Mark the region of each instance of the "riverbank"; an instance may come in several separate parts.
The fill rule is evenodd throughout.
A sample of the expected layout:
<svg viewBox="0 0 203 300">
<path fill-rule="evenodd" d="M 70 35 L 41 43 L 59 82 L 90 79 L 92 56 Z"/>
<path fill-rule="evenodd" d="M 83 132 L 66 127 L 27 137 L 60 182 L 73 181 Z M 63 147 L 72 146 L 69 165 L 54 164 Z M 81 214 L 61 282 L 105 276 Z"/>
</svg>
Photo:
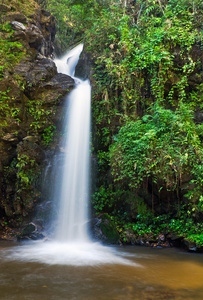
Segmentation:
<svg viewBox="0 0 203 300">
<path fill-rule="evenodd" d="M 130 230 L 126 230 L 119 233 L 116 229 L 116 236 L 115 233 L 115 227 L 112 231 L 112 228 L 108 228 L 108 230 L 101 230 L 101 228 L 96 227 L 93 233 L 93 239 L 104 244 L 109 246 L 113 245 L 128 246 L 140 246 L 144 248 L 155 248 L 159 249 L 164 248 L 175 248 L 184 250 L 188 252 L 195 253 L 203 253 L 203 246 L 189 239 L 177 234 L 171 232 L 155 234 L 151 232 L 152 233 L 146 233 L 142 235 L 134 233 Z M 30 241 L 34 240 L 47 239 L 45 235 L 41 233 L 39 228 L 34 223 L 30 223 L 25 226 L 21 228 L 12 228 L 7 225 L 4 226 L 4 228 L 0 227 L 0 241 L 7 241 L 11 242 L 24 241 Z"/>
</svg>

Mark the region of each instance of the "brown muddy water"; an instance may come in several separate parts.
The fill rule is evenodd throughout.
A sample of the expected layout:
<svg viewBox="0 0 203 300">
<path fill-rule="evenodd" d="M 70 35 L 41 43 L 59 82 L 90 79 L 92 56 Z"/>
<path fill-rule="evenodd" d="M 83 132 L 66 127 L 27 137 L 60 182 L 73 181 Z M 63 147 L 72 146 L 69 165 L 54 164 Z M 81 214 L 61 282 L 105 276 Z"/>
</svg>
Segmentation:
<svg viewBox="0 0 203 300">
<path fill-rule="evenodd" d="M 7 251 L 12 251 L 14 247 L 13 243 L 0 242 L 0 299 L 7 300 L 29 300 L 113 300 L 132 300 L 170 299 L 203 300 L 203 254 L 193 254 L 174 249 L 155 249 L 132 246 L 133 247 L 116 247 L 114 248 L 117 253 L 128 260 L 128 264 L 111 263 L 97 264 L 91 266 L 54 264 L 50 264 L 42 262 L 8 258 Z"/>
</svg>

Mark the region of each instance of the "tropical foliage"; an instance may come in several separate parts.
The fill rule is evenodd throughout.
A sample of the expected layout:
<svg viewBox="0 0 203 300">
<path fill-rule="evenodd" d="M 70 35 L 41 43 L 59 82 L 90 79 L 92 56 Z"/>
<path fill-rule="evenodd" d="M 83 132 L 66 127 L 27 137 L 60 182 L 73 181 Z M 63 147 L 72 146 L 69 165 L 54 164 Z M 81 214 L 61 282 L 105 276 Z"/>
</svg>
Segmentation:
<svg viewBox="0 0 203 300">
<path fill-rule="evenodd" d="M 98 159 L 97 186 L 93 199 L 93 205 L 97 212 L 107 212 L 116 220 L 128 227 L 132 227 L 138 231 L 140 226 L 149 230 L 149 224 L 155 224 L 160 227 L 157 220 L 162 220 L 162 224 L 168 223 L 168 228 L 177 232 L 183 232 L 194 240 L 201 239 L 195 235 L 195 231 L 200 232 L 201 223 L 203 219 L 202 204 L 202 185 L 203 181 L 202 168 L 202 140 L 203 136 L 201 115 L 203 107 L 202 96 L 202 43 L 203 5 L 201 0 L 140 0 L 134 1 L 110 0 L 106 1 L 98 0 L 79 1 L 75 0 L 49 0 L 44 3 L 55 15 L 58 21 L 58 44 L 64 49 L 82 40 L 85 42 L 85 51 L 91 55 L 91 64 L 94 71 L 91 79 L 93 86 L 93 147 Z M 150 212 L 150 221 L 139 217 Z M 189 227 L 195 229 L 190 232 Z"/>
</svg>

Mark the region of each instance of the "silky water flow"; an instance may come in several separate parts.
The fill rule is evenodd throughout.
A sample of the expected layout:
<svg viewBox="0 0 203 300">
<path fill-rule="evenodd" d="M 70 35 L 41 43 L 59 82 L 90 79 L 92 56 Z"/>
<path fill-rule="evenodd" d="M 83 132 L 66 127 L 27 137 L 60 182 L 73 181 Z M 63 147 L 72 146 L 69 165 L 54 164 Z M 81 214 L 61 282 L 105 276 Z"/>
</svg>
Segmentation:
<svg viewBox="0 0 203 300">
<path fill-rule="evenodd" d="M 55 61 L 57 66 L 58 72 L 71 76 L 75 79 L 76 85 L 75 89 L 69 94 L 68 99 L 67 111 L 64 125 L 65 129 L 63 150 L 65 155 L 60 198 L 59 203 L 60 205 L 58 223 L 56 234 L 56 239 L 62 242 L 88 242 L 88 230 L 87 226 L 88 222 L 89 183 L 90 149 L 90 119 L 91 97 L 91 88 L 88 80 L 82 81 L 74 77 L 75 68 L 82 50 L 82 45 L 80 44 L 67 54 L 63 59 Z"/>
<path fill-rule="evenodd" d="M 90 166 L 90 121 L 91 99 L 91 89 L 89 80 L 82 81 L 74 76 L 76 66 L 83 48 L 82 43 L 70 51 L 60 59 L 55 60 L 58 72 L 71 76 L 75 81 L 76 85 L 72 92 L 67 96 L 67 111 L 64 124 L 65 129 L 63 147 L 64 157 L 62 174 L 61 175 L 61 184 L 59 194 L 56 201 L 59 207 L 57 214 L 57 224 L 55 233 L 50 241 L 39 241 L 26 243 L 22 245 L 14 247 L 6 253 L 7 259 L 40 262 L 50 264 L 54 264 L 78 266 L 82 266 L 106 264 L 122 264 L 134 266 L 139 266 L 129 258 L 129 254 L 118 251 L 113 247 L 104 246 L 100 243 L 91 240 L 88 231 L 88 214 Z"/>
</svg>

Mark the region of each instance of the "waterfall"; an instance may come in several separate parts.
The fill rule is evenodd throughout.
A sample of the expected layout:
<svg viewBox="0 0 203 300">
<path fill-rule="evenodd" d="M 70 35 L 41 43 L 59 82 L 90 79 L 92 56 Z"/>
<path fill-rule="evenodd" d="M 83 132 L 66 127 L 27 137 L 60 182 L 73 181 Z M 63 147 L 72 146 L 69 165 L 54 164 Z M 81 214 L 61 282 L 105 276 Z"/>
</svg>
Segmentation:
<svg viewBox="0 0 203 300">
<path fill-rule="evenodd" d="M 90 104 L 91 88 L 88 80 L 84 81 L 74 77 L 74 71 L 80 56 L 83 46 L 80 44 L 60 59 L 55 60 L 58 71 L 72 76 L 75 80 L 76 86 L 66 99 L 68 103 L 68 107 L 64 123 L 64 141 L 62 146 L 64 155 L 63 162 L 63 168 L 61 174 L 54 185 L 54 181 L 49 183 L 55 189 L 54 193 L 55 201 L 59 207 L 57 214 L 57 228 L 53 239 L 26 243 L 23 245 L 14 247 L 5 253 L 7 259 L 12 260 L 32 261 L 40 263 L 65 265 L 80 266 L 92 266 L 102 264 L 125 264 L 133 266 L 138 265 L 124 257 L 124 253 L 121 253 L 114 248 L 104 246 L 97 242 L 92 241 L 88 236 L 88 211 L 89 193 L 90 135 Z M 58 165 L 60 171 L 61 167 Z"/>
<path fill-rule="evenodd" d="M 59 60 L 55 60 L 58 72 L 62 72 L 73 77 L 76 82 L 76 86 L 67 98 L 66 101 L 68 102 L 66 115 L 64 125 L 65 128 L 63 148 L 64 154 L 64 164 L 61 179 L 61 189 L 58 201 L 59 201 L 58 225 L 56 232 L 56 239 L 63 242 L 72 241 L 87 241 L 88 239 L 87 227 L 88 221 L 89 184 L 89 170 L 90 160 L 89 156 L 90 148 L 90 120 L 91 88 L 88 80 L 84 81 L 74 77 L 75 68 L 82 50 L 82 44 L 80 44 Z"/>
</svg>

